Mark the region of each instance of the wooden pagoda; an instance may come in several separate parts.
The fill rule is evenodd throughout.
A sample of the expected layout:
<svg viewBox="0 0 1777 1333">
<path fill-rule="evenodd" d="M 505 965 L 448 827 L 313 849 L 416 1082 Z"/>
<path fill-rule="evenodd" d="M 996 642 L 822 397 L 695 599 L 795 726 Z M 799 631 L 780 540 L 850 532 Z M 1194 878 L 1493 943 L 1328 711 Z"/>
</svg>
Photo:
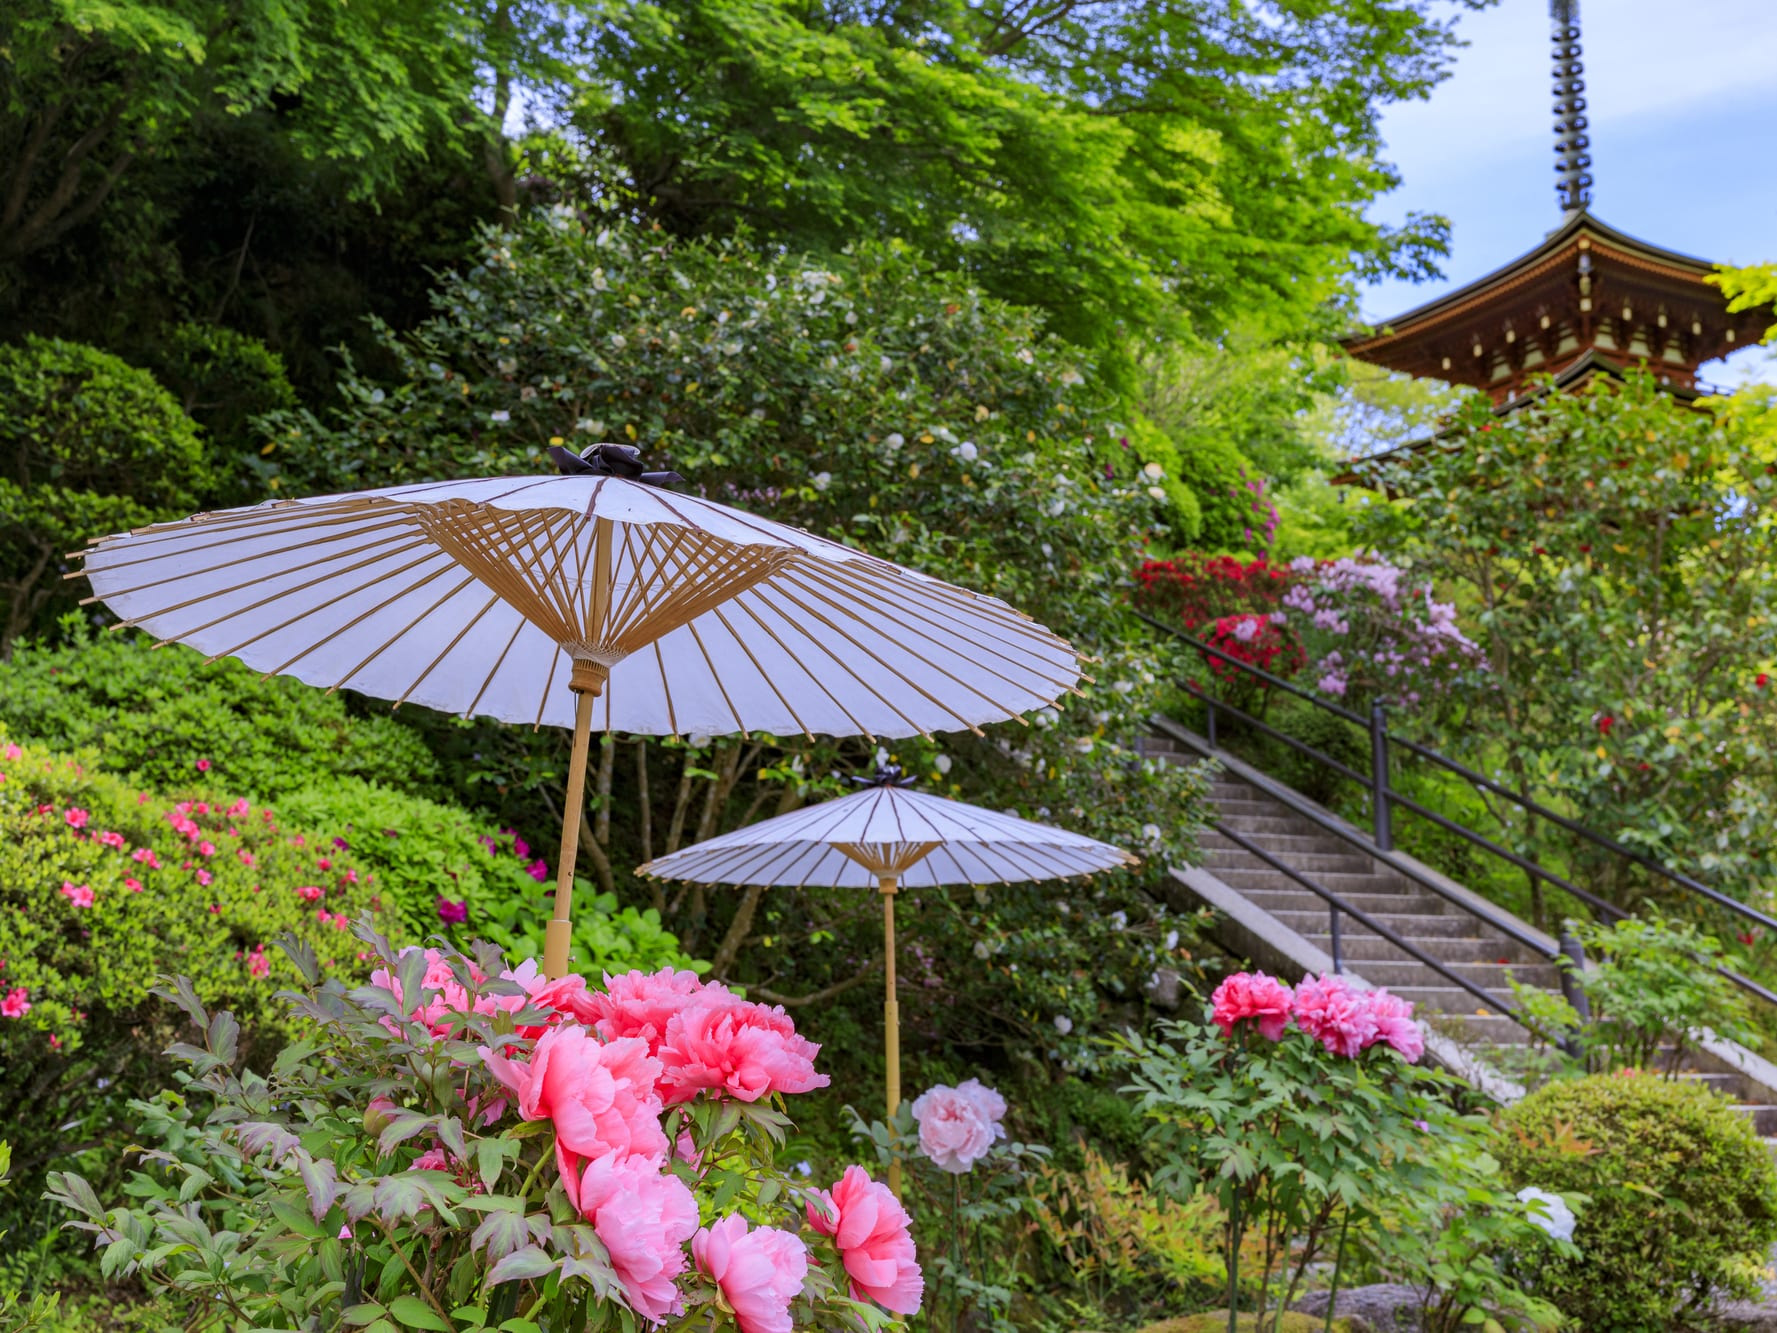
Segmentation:
<svg viewBox="0 0 1777 1333">
<path fill-rule="evenodd" d="M 1729 314 L 1725 296 L 1708 280 L 1716 264 L 1640 241 L 1601 222 L 1589 212 L 1591 178 L 1576 0 L 1552 0 L 1558 193 L 1564 213 L 1562 224 L 1534 249 L 1472 283 L 1344 341 L 1349 355 L 1395 371 L 1482 389 L 1503 410 L 1520 401 L 1532 376 L 1551 375 L 1559 388 L 1575 387 L 1599 371 L 1619 376 L 1632 367 L 1645 368 L 1676 394 L 1689 398 L 1706 391 L 1698 376 L 1699 366 L 1758 340 L 1772 319 L 1768 309 Z"/>
</svg>

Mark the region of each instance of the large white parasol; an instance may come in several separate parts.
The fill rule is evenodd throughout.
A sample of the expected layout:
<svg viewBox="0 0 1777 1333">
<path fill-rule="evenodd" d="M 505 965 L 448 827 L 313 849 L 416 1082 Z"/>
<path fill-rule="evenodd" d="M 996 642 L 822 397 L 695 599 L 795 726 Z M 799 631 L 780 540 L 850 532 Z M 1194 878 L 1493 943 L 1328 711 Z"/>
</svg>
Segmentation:
<svg viewBox="0 0 1777 1333">
<path fill-rule="evenodd" d="M 892 1120 L 901 1100 L 895 957 L 895 895 L 900 887 L 1003 884 L 1066 878 L 1135 866 L 1139 859 L 1109 843 L 954 800 L 909 790 L 898 768 L 888 767 L 863 791 L 744 827 L 648 862 L 636 873 L 663 879 L 751 886 L 863 888 L 879 890 L 883 898 L 885 942 L 885 1035 L 887 1110 Z M 899 1193 L 899 1167 L 891 1163 L 891 1183 Z"/>
<path fill-rule="evenodd" d="M 1004 604 L 780 523 L 663 488 L 630 446 L 596 445 L 583 456 L 552 449 L 568 475 L 450 481 L 262 504 L 100 538 L 83 555 L 94 594 L 130 626 L 266 672 L 461 714 L 575 728 L 554 911 L 544 953 L 549 976 L 566 972 L 572 883 L 591 727 L 643 734 L 762 732 L 892 737 L 982 726 L 1046 705 L 1075 686 L 1080 670 L 1072 647 Z"/>
</svg>

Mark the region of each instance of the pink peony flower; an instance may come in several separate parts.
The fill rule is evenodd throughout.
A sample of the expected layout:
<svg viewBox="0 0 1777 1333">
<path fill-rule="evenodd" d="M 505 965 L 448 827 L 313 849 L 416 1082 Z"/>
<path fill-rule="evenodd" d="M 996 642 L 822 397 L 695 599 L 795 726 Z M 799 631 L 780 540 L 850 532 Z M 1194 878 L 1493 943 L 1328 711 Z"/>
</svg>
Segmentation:
<svg viewBox="0 0 1777 1333">
<path fill-rule="evenodd" d="M 77 908 L 90 908 L 94 905 L 95 897 L 94 892 L 89 886 L 83 885 L 78 886 L 68 881 L 64 881 L 60 891 L 63 896 L 71 901 Z"/>
<path fill-rule="evenodd" d="M 714 983 L 702 983 L 693 971 L 664 969 L 651 974 L 636 970 L 614 977 L 605 975 L 605 993 L 588 993 L 585 1012 L 576 1011 L 577 1019 L 595 1028 L 606 1041 L 620 1037 L 639 1037 L 648 1042 L 650 1054 L 657 1054 L 672 1017 L 691 1004 L 740 1003 L 726 988 Z"/>
<path fill-rule="evenodd" d="M 591 1026 L 590 992 L 583 977 L 575 974 L 545 982 L 539 975 L 520 982 L 527 992 L 528 1007 L 544 1011 L 548 1018 L 543 1026 L 519 1025 L 520 1035 L 535 1037 L 566 1019 L 572 1019 Z M 534 973 L 536 968 L 534 960 L 523 965 Z"/>
<path fill-rule="evenodd" d="M 1234 1027 L 1243 1020 L 1254 1020 L 1262 1037 L 1273 1042 L 1280 1039 L 1290 1020 L 1293 996 L 1289 987 L 1262 972 L 1236 974 L 1225 979 L 1212 994 L 1212 1019 L 1226 1036 L 1232 1036 Z"/>
<path fill-rule="evenodd" d="M 989 1152 L 997 1137 L 1003 1136 L 1004 1130 L 988 1115 L 990 1109 L 976 1093 L 938 1084 L 913 1101 L 911 1112 L 918 1126 L 921 1151 L 940 1169 L 959 1175 L 971 1170 L 974 1164 Z"/>
<path fill-rule="evenodd" d="M 1379 1027 L 1363 994 L 1352 989 L 1344 979 L 1336 975 L 1324 975 L 1319 978 L 1306 978 L 1295 990 L 1295 1019 L 1298 1026 L 1332 1053 L 1353 1058 L 1376 1039 Z"/>
<path fill-rule="evenodd" d="M 516 857 L 521 860 L 528 858 L 531 850 L 528 844 L 521 838 L 514 834 L 513 850 Z"/>
<path fill-rule="evenodd" d="M 447 924 L 467 922 L 468 910 L 466 899 L 454 902 L 440 896 L 436 901 L 436 908 L 439 919 Z"/>
<path fill-rule="evenodd" d="M 658 1053 L 662 1064 L 661 1091 L 668 1106 L 687 1101 L 708 1089 L 751 1103 L 775 1092 L 793 1094 L 827 1086 L 830 1078 L 815 1071 L 813 1061 L 820 1047 L 796 1034 L 793 1022 L 782 1008 L 734 1000 L 725 994 L 714 1002 L 697 1004 L 681 1010 L 670 1019 Z"/>
<path fill-rule="evenodd" d="M 833 1238 L 851 1282 L 851 1297 L 871 1300 L 891 1312 L 908 1316 L 919 1311 L 924 1282 L 909 1229 L 911 1218 L 887 1186 L 872 1180 L 861 1166 L 849 1166 L 831 1191 L 818 1191 L 806 1205 L 809 1222 L 818 1233 Z"/>
<path fill-rule="evenodd" d="M 983 1116 L 994 1125 L 996 1139 L 1005 1137 L 1005 1131 L 1001 1122 L 1008 1109 L 1005 1099 L 996 1091 L 981 1084 L 978 1079 L 971 1078 L 958 1085 L 956 1093 L 969 1097 L 975 1101 Z"/>
<path fill-rule="evenodd" d="M 683 1180 L 662 1170 L 659 1159 L 610 1153 L 588 1163 L 578 1188 L 579 1207 L 606 1248 L 631 1309 L 656 1323 L 683 1309 L 674 1281 L 688 1266 L 683 1247 L 698 1229 L 698 1205 Z"/>
<path fill-rule="evenodd" d="M 15 1019 L 23 1017 L 32 1007 L 28 999 L 28 990 L 23 987 L 16 987 L 9 990 L 0 1001 L 0 1017 Z"/>
<path fill-rule="evenodd" d="M 603 1044 L 579 1025 L 555 1026 L 538 1039 L 527 1063 L 510 1059 L 485 1046 L 479 1051 L 489 1071 L 517 1097 L 519 1113 L 526 1120 L 550 1120 L 555 1130 L 558 1165 L 566 1192 L 575 1201 L 582 1162 L 610 1154 L 664 1157 L 670 1147 L 660 1124 L 662 1106 L 655 1087 L 662 1068 L 640 1039 L 623 1038 Z"/>
<path fill-rule="evenodd" d="M 789 1303 L 801 1292 L 809 1268 L 805 1243 L 786 1231 L 762 1226 L 749 1231 L 745 1218 L 732 1214 L 697 1232 L 690 1244 L 698 1269 L 716 1282 L 725 1303 L 734 1312 L 740 1333 L 790 1333 Z"/>
<path fill-rule="evenodd" d="M 540 858 L 526 865 L 525 871 L 535 881 L 541 883 L 548 880 L 548 868 L 545 861 Z"/>
<path fill-rule="evenodd" d="M 414 1160 L 410 1170 L 450 1171 L 454 1169 L 449 1156 L 443 1147 L 434 1146 Z"/>
<path fill-rule="evenodd" d="M 82 829 L 86 827 L 89 817 L 88 811 L 77 807 L 70 807 L 65 812 L 65 821 L 68 826 L 75 829 Z"/>
<path fill-rule="evenodd" d="M 1421 1027 L 1413 1018 L 1414 1005 L 1379 988 L 1367 993 L 1364 998 L 1371 1017 L 1376 1025 L 1376 1040 L 1389 1046 L 1410 1063 L 1416 1063 L 1424 1053 L 1424 1036 Z"/>
<path fill-rule="evenodd" d="M 701 1167 L 703 1153 L 698 1150 L 692 1135 L 688 1129 L 681 1129 L 674 1143 L 673 1155 L 676 1160 L 685 1164 L 696 1170 Z"/>
</svg>

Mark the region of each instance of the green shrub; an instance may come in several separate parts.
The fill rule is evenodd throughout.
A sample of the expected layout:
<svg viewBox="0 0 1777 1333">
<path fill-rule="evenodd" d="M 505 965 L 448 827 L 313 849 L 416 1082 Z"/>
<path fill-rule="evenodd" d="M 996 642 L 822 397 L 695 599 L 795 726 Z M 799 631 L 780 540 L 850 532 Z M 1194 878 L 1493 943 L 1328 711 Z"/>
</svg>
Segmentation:
<svg viewBox="0 0 1777 1333">
<path fill-rule="evenodd" d="M 199 783 L 218 783 L 261 800 L 275 800 L 294 790 L 347 777 L 362 778 L 404 791 L 432 795 L 441 785 L 438 764 L 418 736 L 386 717 L 352 718 L 342 699 L 288 678 L 264 679 L 231 659 L 206 664 L 201 653 L 175 644 L 155 651 L 144 636 L 92 635 L 71 622 L 63 646 L 25 645 L 0 667 L 0 729 L 56 750 L 93 749 L 99 766 L 155 789 L 179 793 Z M 196 769 L 200 759 L 211 765 L 205 774 Z"/>
<path fill-rule="evenodd" d="M 0 608 L 0 653 L 27 630 L 44 628 L 75 599 L 74 587 L 60 579 L 67 555 L 98 535 L 188 512 L 207 483 L 207 467 L 199 429 L 151 375 L 99 350 L 76 343 L 33 337 L 0 348 Z"/>
<path fill-rule="evenodd" d="M 150 991 L 163 974 L 184 973 L 207 1004 L 225 1005 L 241 1019 L 244 1058 L 262 1065 L 284 1041 L 287 1019 L 275 993 L 297 975 L 271 941 L 287 931 L 306 941 L 328 968 L 350 973 L 361 947 L 345 927 L 347 917 L 375 907 L 373 887 L 351 858 L 257 806 L 227 797 L 173 804 L 73 759 L 10 744 L 0 747 L 0 1067 L 0 1123 L 7 1124 L 21 1185 L 14 1199 L 33 1199 L 29 1184 L 57 1159 L 85 1148 L 114 1144 L 127 1099 L 165 1084 L 172 1066 L 162 1054 L 182 1021 L 175 1006 Z"/>
<path fill-rule="evenodd" d="M 1500 1158 L 1511 1185 L 1588 1196 L 1573 1237 L 1578 1254 L 1548 1258 L 1534 1275 L 1535 1288 L 1585 1330 L 1656 1331 L 1678 1326 L 1718 1290 L 1750 1298 L 1777 1234 L 1777 1172 L 1752 1126 L 1727 1100 L 1699 1085 L 1620 1073 L 1552 1083 L 1504 1112 L 1505 1141 Z"/>
<path fill-rule="evenodd" d="M 203 426 L 212 463 L 211 488 L 203 498 L 206 508 L 250 502 L 261 489 L 254 465 L 260 462 L 253 419 L 265 412 L 294 409 L 298 403 L 281 357 L 256 338 L 216 325 L 181 323 L 160 331 L 155 340 L 138 358 L 180 401 L 185 412 Z"/>
<path fill-rule="evenodd" d="M 554 883 L 547 860 L 512 830 L 492 830 L 475 814 L 349 778 L 293 794 L 279 803 L 282 814 L 312 827 L 333 829 L 360 863 L 373 872 L 385 897 L 416 933 L 444 932 L 465 943 L 474 937 L 492 940 L 516 958 L 541 957 L 544 929 L 552 911 Z M 694 966 L 653 910 L 619 909 L 614 895 L 597 895 L 586 881 L 576 881 L 573 952 L 574 968 L 594 978 L 604 971 Z"/>
</svg>

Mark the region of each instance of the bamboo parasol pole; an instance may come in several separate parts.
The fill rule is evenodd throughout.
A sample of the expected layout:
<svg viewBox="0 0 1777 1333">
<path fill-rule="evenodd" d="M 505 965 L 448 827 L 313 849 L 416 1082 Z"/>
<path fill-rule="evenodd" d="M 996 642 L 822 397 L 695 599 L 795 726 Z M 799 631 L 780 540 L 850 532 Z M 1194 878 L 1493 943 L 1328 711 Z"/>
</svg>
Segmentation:
<svg viewBox="0 0 1777 1333">
<path fill-rule="evenodd" d="M 887 1121 L 893 1125 L 901 1100 L 901 1086 L 898 1007 L 896 987 L 895 898 L 898 888 L 898 874 L 891 873 L 880 876 L 879 886 L 883 901 L 885 942 L 885 1032 Z M 891 1159 L 889 1166 L 889 1185 L 896 1198 L 900 1199 L 902 1191 L 900 1162 L 897 1156 Z"/>
<path fill-rule="evenodd" d="M 565 803 L 552 917 L 545 930 L 544 973 L 551 980 L 568 975 L 570 964 L 572 894 L 578 847 L 594 700 L 602 691 L 606 673 L 592 662 L 576 662 L 569 686 L 576 694 L 575 726 Z"/>
</svg>

